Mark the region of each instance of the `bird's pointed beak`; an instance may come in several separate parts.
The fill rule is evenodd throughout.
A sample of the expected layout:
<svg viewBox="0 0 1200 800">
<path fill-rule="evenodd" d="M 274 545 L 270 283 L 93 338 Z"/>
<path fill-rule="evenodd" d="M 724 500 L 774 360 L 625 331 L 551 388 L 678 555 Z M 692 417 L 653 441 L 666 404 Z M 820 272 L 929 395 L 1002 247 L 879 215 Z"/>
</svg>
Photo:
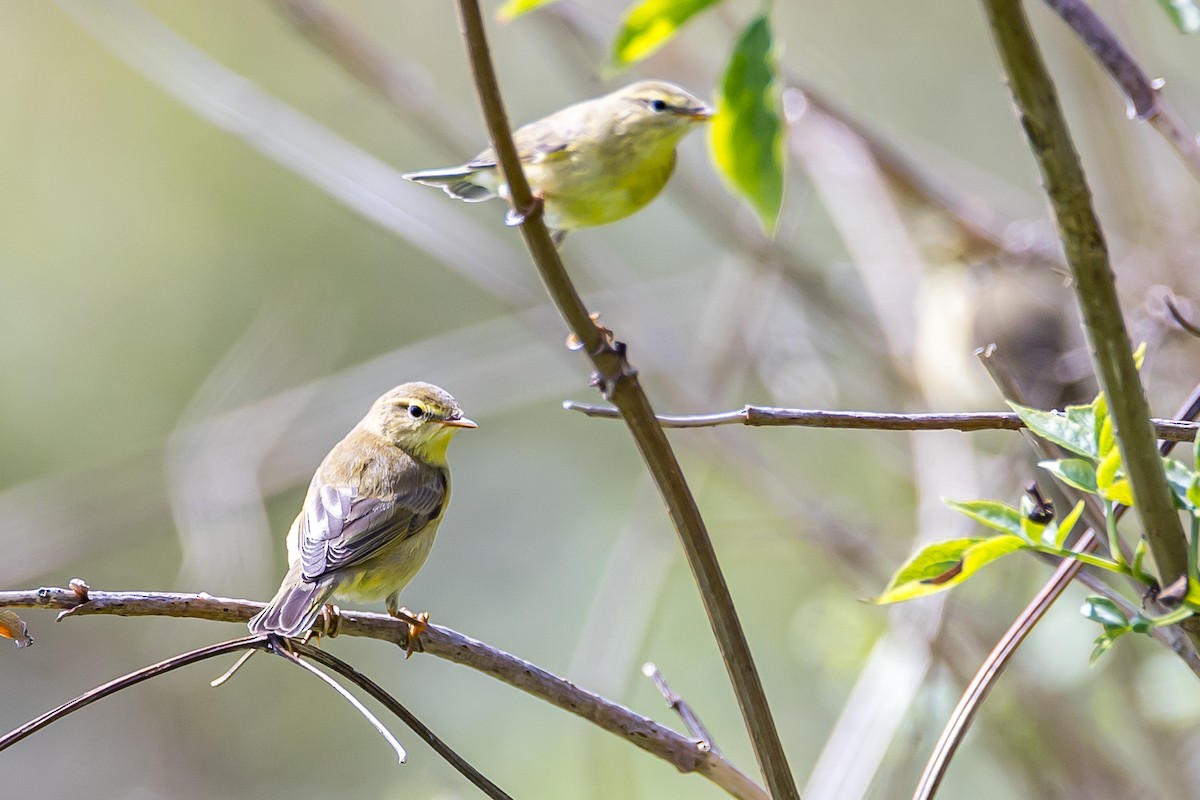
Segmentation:
<svg viewBox="0 0 1200 800">
<path fill-rule="evenodd" d="M 710 107 L 701 103 L 700 105 L 688 108 L 683 115 L 697 121 L 705 121 L 711 119 L 714 114 L 714 110 Z"/>
<path fill-rule="evenodd" d="M 478 426 L 476 422 L 464 417 L 460 417 L 458 418 L 454 418 L 442 420 L 441 421 L 442 426 L 461 428 L 477 428 Z"/>
</svg>

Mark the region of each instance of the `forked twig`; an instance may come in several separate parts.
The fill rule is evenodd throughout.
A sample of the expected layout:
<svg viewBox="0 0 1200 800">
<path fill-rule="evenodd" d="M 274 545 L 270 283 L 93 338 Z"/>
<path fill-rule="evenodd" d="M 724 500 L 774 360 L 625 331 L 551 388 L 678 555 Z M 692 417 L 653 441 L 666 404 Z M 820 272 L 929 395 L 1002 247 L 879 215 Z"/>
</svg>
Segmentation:
<svg viewBox="0 0 1200 800">
<path fill-rule="evenodd" d="M 0 752 L 70 714 L 122 690 L 188 665 L 240 650 L 273 652 L 309 671 L 331 686 L 367 718 L 397 752 L 402 764 L 405 759 L 404 750 L 376 717 L 335 681 L 280 647 L 275 637 L 253 636 L 226 641 L 196 649 L 155 663 L 103 684 L 41 715 L 0 737 Z M 287 645 L 293 652 L 324 664 L 364 689 L 384 705 L 461 774 L 493 800 L 513 800 L 509 796 L 451 749 L 394 698 L 347 663 L 310 645 L 292 642 Z M 84 597 L 75 595 L 81 603 L 90 602 Z"/>
<path fill-rule="evenodd" d="M 720 753 L 712 736 L 691 707 L 681 696 L 674 692 L 655 664 L 647 661 L 642 668 L 642 673 L 653 682 L 670 708 L 678 714 L 692 736 L 706 744 L 711 751 Z"/>
</svg>

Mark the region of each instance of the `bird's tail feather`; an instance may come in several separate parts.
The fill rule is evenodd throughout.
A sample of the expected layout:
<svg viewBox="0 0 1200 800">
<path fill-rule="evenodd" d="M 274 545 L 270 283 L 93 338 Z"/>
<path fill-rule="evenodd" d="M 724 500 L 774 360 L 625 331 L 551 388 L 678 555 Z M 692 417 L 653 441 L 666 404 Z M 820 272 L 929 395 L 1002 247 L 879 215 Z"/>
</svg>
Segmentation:
<svg viewBox="0 0 1200 800">
<path fill-rule="evenodd" d="M 266 608 L 247 623 L 251 633 L 257 635 L 272 633 L 290 638 L 302 636 L 310 630 L 334 588 L 333 582 L 327 579 L 309 582 L 298 576 L 293 580 L 289 577 Z"/>
<path fill-rule="evenodd" d="M 434 169 L 405 174 L 402 177 L 410 181 L 443 189 L 448 195 L 466 202 L 481 202 L 495 197 L 494 191 L 470 180 L 476 170 L 466 167 L 448 168 Z"/>
</svg>

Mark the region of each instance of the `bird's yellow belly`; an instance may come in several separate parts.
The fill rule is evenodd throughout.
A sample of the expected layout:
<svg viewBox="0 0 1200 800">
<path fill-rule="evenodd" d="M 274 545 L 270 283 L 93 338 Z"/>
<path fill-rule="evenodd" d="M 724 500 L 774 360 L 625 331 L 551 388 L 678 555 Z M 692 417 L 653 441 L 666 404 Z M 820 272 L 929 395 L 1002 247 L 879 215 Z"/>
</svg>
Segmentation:
<svg viewBox="0 0 1200 800">
<path fill-rule="evenodd" d="M 530 165 L 526 171 L 533 189 L 541 193 L 545 201 L 545 223 L 552 229 L 569 230 L 614 222 L 632 214 L 646 205 L 659 194 L 669 179 L 674 167 L 674 151 L 669 151 L 664 158 L 631 163 L 622 163 L 619 167 L 602 171 L 597 169 L 595 160 L 587 159 L 571 165 L 559 163 L 547 168 L 542 165 Z"/>
<path fill-rule="evenodd" d="M 349 574 L 339 581 L 333 594 L 335 598 L 355 602 L 374 602 L 400 591 L 408 584 L 420 569 L 430 553 L 435 537 L 437 525 L 436 520 L 414 536 L 389 547 L 361 565 L 348 569 Z"/>
</svg>

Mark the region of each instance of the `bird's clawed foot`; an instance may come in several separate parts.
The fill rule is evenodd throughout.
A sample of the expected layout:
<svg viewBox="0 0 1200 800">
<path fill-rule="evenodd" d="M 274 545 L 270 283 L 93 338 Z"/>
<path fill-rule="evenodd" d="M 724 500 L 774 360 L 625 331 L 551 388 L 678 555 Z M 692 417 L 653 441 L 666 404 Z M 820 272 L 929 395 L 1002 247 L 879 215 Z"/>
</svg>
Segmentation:
<svg viewBox="0 0 1200 800">
<path fill-rule="evenodd" d="M 339 635 L 342 622 L 341 610 L 337 605 L 328 603 L 323 606 L 319 619 L 319 625 L 309 632 L 305 639 L 306 643 L 314 634 L 319 637 L 326 636 L 333 638 Z"/>
<path fill-rule="evenodd" d="M 425 612 L 415 613 L 403 607 L 396 610 L 388 609 L 391 615 L 406 622 L 409 628 L 405 650 L 407 660 L 415 652 L 423 652 L 424 648 L 419 638 L 428 627 L 429 613 Z"/>
<path fill-rule="evenodd" d="M 522 208 L 512 207 L 506 213 L 505 220 L 505 224 L 510 227 L 516 227 L 522 225 L 527 221 L 541 214 L 544 209 L 544 196 L 539 192 L 534 192 L 530 204 Z"/>
</svg>

